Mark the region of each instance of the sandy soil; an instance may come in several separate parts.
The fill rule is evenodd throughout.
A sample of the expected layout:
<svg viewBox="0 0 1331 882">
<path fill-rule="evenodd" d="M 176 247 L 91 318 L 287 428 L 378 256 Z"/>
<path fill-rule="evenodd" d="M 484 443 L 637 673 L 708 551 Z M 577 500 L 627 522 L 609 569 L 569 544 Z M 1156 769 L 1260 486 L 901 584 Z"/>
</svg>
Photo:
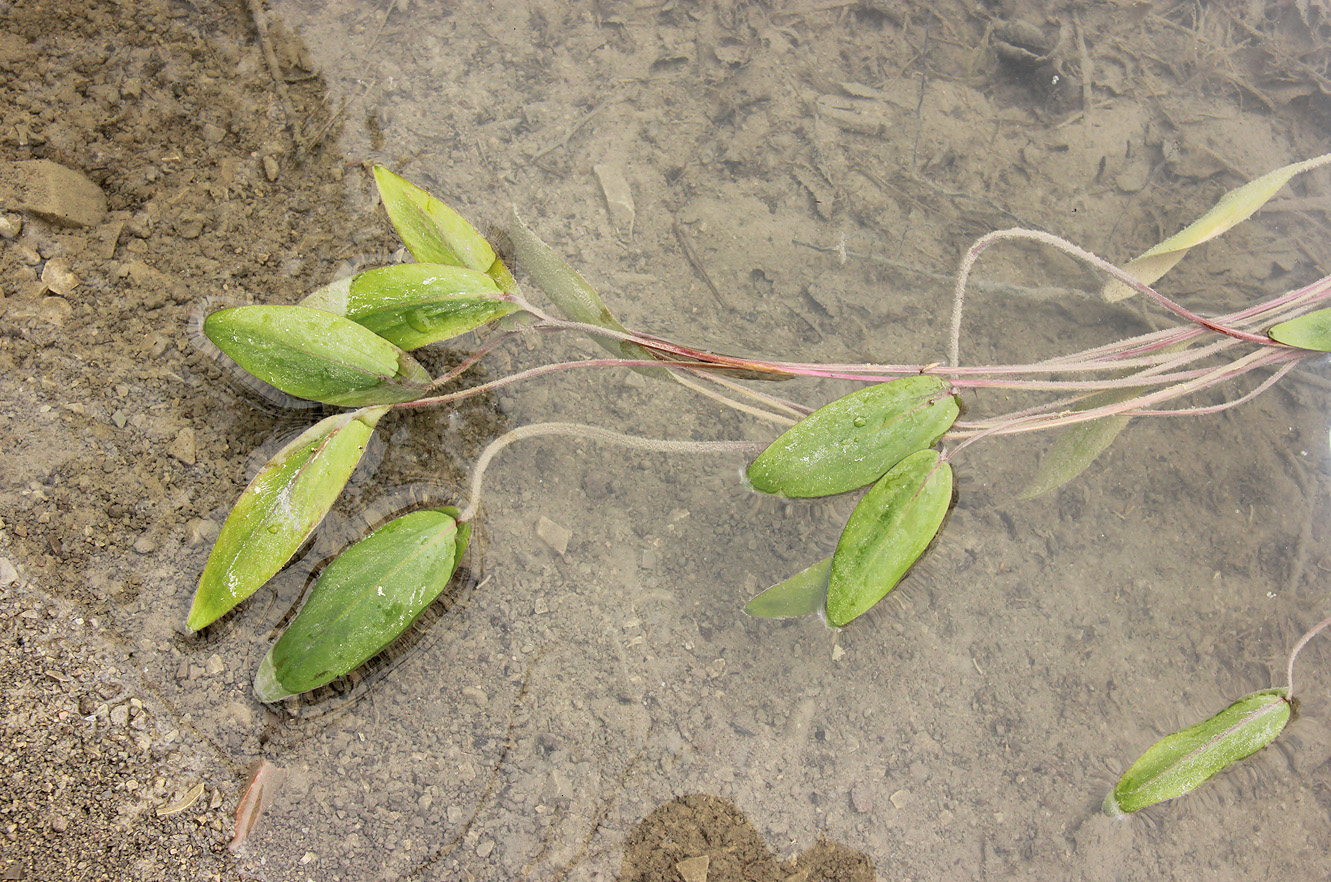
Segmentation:
<svg viewBox="0 0 1331 882">
<path fill-rule="evenodd" d="M 813 621 L 759 622 L 738 612 L 750 595 L 829 552 L 854 501 L 779 502 L 744 492 L 733 455 L 687 460 L 551 439 L 512 447 L 494 468 L 464 585 L 404 647 L 313 700 L 265 708 L 249 694 L 251 673 L 314 566 L 375 517 L 423 496 L 456 502 L 481 443 L 513 424 L 574 419 L 653 437 L 767 440 L 771 428 L 635 374 L 566 374 L 449 410 L 384 421 L 368 463 L 307 555 L 219 627 L 187 637 L 183 616 L 218 523 L 265 456 L 313 417 L 252 396 L 191 343 L 188 321 L 213 297 L 286 304 L 339 274 L 397 259 L 364 163 L 383 161 L 487 224 L 513 205 L 596 284 L 626 324 L 717 350 L 830 361 L 941 359 L 954 263 L 975 235 L 1017 225 L 1048 229 L 1119 261 L 1197 216 L 1224 191 L 1273 167 L 1324 152 L 1331 121 L 1321 5 L 928 3 L 498 4 L 493 10 L 422 2 L 274 2 L 261 37 L 246 3 L 0 1 L 0 370 L 0 519 L 4 761 L 14 770 L 2 799 L 5 878 L 672 879 L 708 863 L 707 879 L 1066 879 L 1321 878 L 1331 872 L 1331 740 L 1322 648 L 1308 650 L 1304 713 L 1280 743 L 1190 798 L 1117 823 L 1096 812 L 1115 775 L 1155 738 L 1277 678 L 1291 640 L 1325 613 L 1327 449 L 1324 366 L 1222 416 L 1135 424 L 1090 472 L 1048 498 L 1013 500 L 1049 439 L 973 446 L 959 464 L 959 500 L 942 542 L 889 602 L 839 634 Z M 1098 304 L 1090 274 L 1038 248 L 1012 247 L 985 257 L 963 340 L 965 361 L 1028 360 L 1156 327 L 1164 318 L 1136 304 Z M 1182 264 L 1165 287 L 1192 307 L 1217 311 L 1321 277 L 1329 267 L 1327 176 L 1301 178 L 1268 212 Z M 249 767 L 262 758 L 289 772 L 275 804 L 236 855 L 225 849 Z M 501 349 L 485 360 L 489 376 L 597 351 L 585 340 L 544 338 Z M 106 205 L 63 189 L 65 216 L 30 198 L 36 159 L 88 177 Z M 781 394 L 817 405 L 849 387 L 791 381 Z M 536 533 L 542 515 L 572 534 L 562 553 Z M 634 211 L 607 202 L 601 180 L 627 181 Z"/>
</svg>

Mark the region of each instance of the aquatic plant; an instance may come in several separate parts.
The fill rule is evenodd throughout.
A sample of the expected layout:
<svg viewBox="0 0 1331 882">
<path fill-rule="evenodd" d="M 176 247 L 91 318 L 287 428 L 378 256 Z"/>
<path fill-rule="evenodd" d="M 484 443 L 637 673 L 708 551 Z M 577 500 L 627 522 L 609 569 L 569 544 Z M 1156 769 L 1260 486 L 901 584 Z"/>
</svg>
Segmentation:
<svg viewBox="0 0 1331 882">
<path fill-rule="evenodd" d="M 1296 643 L 1288 659 L 1286 687 L 1262 690 L 1245 695 L 1211 718 L 1160 739 L 1132 764 L 1105 798 L 1102 811 L 1111 816 L 1119 817 L 1190 792 L 1218 773 L 1267 746 L 1281 734 L 1297 708 L 1293 676 L 1295 659 L 1310 639 L 1331 624 L 1328 617 L 1305 633 Z"/>
<path fill-rule="evenodd" d="M 1063 430 L 1022 496 L 1032 497 L 1056 488 L 1084 470 L 1134 417 L 1211 414 L 1244 403 L 1272 386 L 1303 360 L 1331 347 L 1331 276 L 1227 315 L 1202 317 L 1151 287 L 1192 248 L 1227 231 L 1254 213 L 1296 174 L 1331 162 L 1331 154 L 1276 170 L 1225 195 L 1209 213 L 1121 268 L 1047 232 L 1012 228 L 982 237 L 965 254 L 957 277 L 946 364 L 820 364 L 724 356 L 627 329 L 586 281 L 514 214 L 505 230 L 514 258 L 551 302 L 557 315 L 529 300 L 491 243 L 446 204 L 383 167 L 374 170 L 383 206 L 415 263 L 371 269 L 319 289 L 295 306 L 244 305 L 214 311 L 202 324 L 207 337 L 249 374 L 292 396 L 355 409 L 326 417 L 280 450 L 245 489 L 223 526 L 202 574 L 188 618 L 189 629 L 202 630 L 251 595 L 296 555 L 348 482 L 379 420 L 391 409 L 441 406 L 554 371 L 625 367 L 662 381 L 673 382 L 787 429 L 768 445 L 638 438 L 597 427 L 552 422 L 519 427 L 495 440 L 475 464 L 465 508 L 439 505 L 395 518 L 352 546 L 326 567 L 261 665 L 253 687 L 261 701 L 276 701 L 314 688 L 354 669 L 390 643 L 446 588 L 465 552 L 488 464 L 508 444 L 539 435 L 571 435 L 666 452 L 745 451 L 756 453 L 746 473 L 753 491 L 803 499 L 867 490 L 850 516 L 834 553 L 752 599 L 745 609 L 761 618 L 819 614 L 833 627 L 845 626 L 884 599 L 929 546 L 943 525 L 953 497 L 953 461 L 978 440 L 1043 430 Z M 1021 239 L 1058 249 L 1106 274 L 1105 299 L 1143 295 L 1176 318 L 1174 327 L 1030 364 L 969 366 L 960 362 L 960 336 L 968 279 L 979 257 L 994 244 Z M 1288 721 L 1292 689 L 1254 692 L 1212 719 L 1156 744 L 1110 794 L 1113 808 L 1124 813 L 1179 794 L 1273 739 Z M 431 377 L 410 352 L 485 326 L 521 320 L 523 331 L 588 333 L 609 357 L 549 364 L 468 388 L 454 388 L 458 379 L 512 332 L 495 333 L 460 365 L 439 377 Z M 793 376 L 853 380 L 867 386 L 815 409 L 752 388 L 743 382 Z M 1047 393 L 1049 400 L 1005 414 L 963 419 L 959 395 L 970 388 Z M 1169 403 L 1252 376 L 1261 378 L 1219 404 L 1166 407 Z"/>
</svg>

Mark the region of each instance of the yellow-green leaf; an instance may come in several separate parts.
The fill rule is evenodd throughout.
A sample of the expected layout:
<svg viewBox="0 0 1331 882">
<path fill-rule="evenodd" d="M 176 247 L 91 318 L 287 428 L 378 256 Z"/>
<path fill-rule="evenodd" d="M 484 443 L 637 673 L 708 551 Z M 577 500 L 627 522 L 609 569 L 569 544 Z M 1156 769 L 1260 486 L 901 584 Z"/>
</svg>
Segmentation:
<svg viewBox="0 0 1331 882">
<path fill-rule="evenodd" d="M 1272 339 L 1290 346 L 1316 351 L 1331 352 L 1331 309 L 1321 309 L 1278 324 L 1269 329 L 1268 334 Z"/>
<path fill-rule="evenodd" d="M 518 264 L 530 274 L 538 287 L 550 298 L 561 313 L 570 320 L 622 333 L 627 330 L 613 315 L 590 284 L 517 216 L 516 212 L 511 212 L 507 232 Z M 655 354 L 633 342 L 594 336 L 595 342 L 617 358 L 641 361 L 655 360 Z M 666 376 L 663 369 L 637 368 L 640 373 L 656 376 Z"/>
<path fill-rule="evenodd" d="M 423 394 L 431 380 L 426 370 L 403 350 L 354 321 L 326 311 L 299 306 L 270 306 L 256 305 L 223 309 L 208 315 L 203 324 L 204 333 L 220 349 L 250 374 L 290 395 L 339 406 L 363 406 L 411 401 Z"/>
<path fill-rule="evenodd" d="M 302 306 L 323 310 L 346 317 L 407 351 L 454 337 L 518 310 L 518 306 L 506 300 L 493 279 L 484 273 L 462 267 L 442 264 L 412 263 L 372 269 L 328 285 L 313 292 L 301 302 Z"/>
<path fill-rule="evenodd" d="M 390 219 L 407 249 L 418 262 L 444 264 L 465 267 L 488 274 L 499 260 L 493 248 L 475 228 L 450 207 L 423 189 L 382 166 L 375 165 L 374 173 L 381 199 Z"/>
<path fill-rule="evenodd" d="M 1071 425 L 1063 429 L 1051 449 L 1042 457 L 1036 474 L 1029 483 L 1017 496 L 1021 499 L 1032 499 L 1059 487 L 1081 474 L 1117 437 L 1130 421 L 1128 416 L 1114 415 Z M 1140 389 L 1108 390 L 1091 395 L 1080 403 L 1079 410 L 1089 410 L 1126 401 L 1140 394 Z"/>
<path fill-rule="evenodd" d="M 260 701 L 272 702 L 316 688 L 357 668 L 404 632 L 447 586 L 465 550 L 470 534 L 470 524 L 456 524 L 457 509 L 421 510 L 387 522 L 338 556 L 320 575 L 297 615 L 261 662 L 253 686 Z"/>
<path fill-rule="evenodd" d="M 355 469 L 379 419 L 390 409 L 385 406 L 332 415 L 310 428 L 286 445 L 261 469 L 233 507 L 219 533 L 196 590 L 186 625 L 192 630 L 202 629 L 245 599 L 282 568 L 321 521 Z"/>
<path fill-rule="evenodd" d="M 1290 719 L 1292 708 L 1285 689 L 1268 689 L 1246 695 L 1208 720 L 1167 736 L 1154 744 L 1124 773 L 1104 802 L 1104 813 L 1119 816 L 1188 793 L 1216 774 L 1268 745 L 1281 733 Z"/>
<path fill-rule="evenodd" d="M 1189 249 L 1217 237 L 1248 218 L 1259 209 L 1295 175 L 1331 162 L 1331 153 L 1277 169 L 1225 194 L 1214 207 L 1187 227 L 1153 247 L 1122 267 L 1131 275 L 1147 285 L 1152 284 L 1177 264 Z M 1121 300 L 1136 292 L 1128 285 L 1116 279 L 1108 282 L 1102 291 L 1102 296 L 1109 301 Z"/>
<path fill-rule="evenodd" d="M 750 600 L 744 611 L 753 617 L 770 618 L 796 617 L 816 612 L 823 607 L 826 599 L 832 562 L 832 557 L 827 557 L 796 574 L 768 588 Z"/>
</svg>

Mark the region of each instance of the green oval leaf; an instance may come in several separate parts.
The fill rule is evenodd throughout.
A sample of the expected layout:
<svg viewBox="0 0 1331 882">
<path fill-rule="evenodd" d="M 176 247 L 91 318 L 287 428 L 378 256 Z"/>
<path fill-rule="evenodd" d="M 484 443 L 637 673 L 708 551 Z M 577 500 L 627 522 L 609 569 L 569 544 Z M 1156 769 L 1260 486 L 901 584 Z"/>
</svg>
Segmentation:
<svg viewBox="0 0 1331 882">
<path fill-rule="evenodd" d="M 421 188 L 381 166 L 375 165 L 374 174 L 382 202 L 401 240 L 416 261 L 465 267 L 490 275 L 506 290 L 512 290 L 512 277 L 487 240 L 469 223 L 450 207 Z"/>
<path fill-rule="evenodd" d="M 322 310 L 346 317 L 399 347 L 408 350 L 461 335 L 479 326 L 517 311 L 517 305 L 502 299 L 502 294 L 490 276 L 467 268 L 440 264 L 413 263 L 373 269 L 318 289 L 301 301 L 301 306 Z"/>
<path fill-rule="evenodd" d="M 1316 351 L 1331 352 L 1331 308 L 1318 310 L 1285 322 L 1280 323 L 1269 329 L 1268 334 L 1275 341 L 1298 348 Z"/>
<path fill-rule="evenodd" d="M 768 588 L 750 600 L 743 610 L 753 617 L 770 618 L 796 617 L 816 612 L 823 608 L 827 595 L 832 560 L 829 556 L 783 581 Z"/>
<path fill-rule="evenodd" d="M 447 586 L 465 550 L 470 534 L 470 524 L 456 524 L 456 509 L 418 511 L 388 522 L 338 556 L 320 575 L 295 618 L 261 662 L 253 686 L 260 701 L 272 702 L 319 687 L 365 663 L 405 631 Z"/>
<path fill-rule="evenodd" d="M 246 371 L 288 394 L 337 406 L 357 406 L 398 403 L 421 397 L 431 380 L 427 372 L 406 352 L 352 320 L 320 310 L 299 306 L 252 306 L 226 308 L 208 315 L 202 326 L 207 337 Z"/>
<path fill-rule="evenodd" d="M 388 407 L 377 407 L 333 415 L 314 425 L 285 446 L 261 469 L 233 507 L 221 529 L 199 580 L 186 626 L 196 631 L 216 620 L 254 592 L 281 569 L 321 521 L 357 466 L 374 428 Z"/>
<path fill-rule="evenodd" d="M 816 497 L 846 492 L 872 483 L 911 453 L 932 446 L 950 428 L 960 412 L 955 396 L 947 394 L 951 384 L 946 379 L 930 376 L 904 378 L 864 388 L 825 405 L 779 436 L 750 466 L 746 475 L 754 487 L 761 492 L 791 497 Z"/>
<path fill-rule="evenodd" d="M 1188 793 L 1216 774 L 1268 745 L 1281 733 L 1290 718 L 1292 709 L 1285 689 L 1269 689 L 1248 694 L 1208 720 L 1167 736 L 1154 744 L 1125 773 L 1103 803 L 1105 813 L 1118 816 Z"/>
<path fill-rule="evenodd" d="M 936 535 L 951 503 L 952 475 L 950 464 L 941 463 L 938 451 L 921 450 L 903 459 L 872 487 L 852 512 L 833 556 L 826 606 L 828 623 L 839 628 L 867 611 L 891 591 Z"/>
</svg>

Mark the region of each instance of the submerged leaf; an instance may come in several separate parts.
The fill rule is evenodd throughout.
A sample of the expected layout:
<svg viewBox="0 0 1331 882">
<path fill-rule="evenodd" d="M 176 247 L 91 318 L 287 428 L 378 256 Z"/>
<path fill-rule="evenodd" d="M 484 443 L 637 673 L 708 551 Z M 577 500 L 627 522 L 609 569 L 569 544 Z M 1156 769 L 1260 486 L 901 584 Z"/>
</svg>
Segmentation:
<svg viewBox="0 0 1331 882">
<path fill-rule="evenodd" d="M 1298 348 L 1331 353 L 1331 309 L 1320 309 L 1288 321 L 1280 323 L 1269 329 L 1268 334 L 1275 341 Z"/>
<path fill-rule="evenodd" d="M 1123 267 L 1129 274 L 1149 286 L 1170 270 L 1193 247 L 1217 237 L 1248 218 L 1259 209 L 1295 175 L 1331 162 L 1331 153 L 1308 160 L 1284 166 L 1226 193 L 1213 208 L 1184 229 L 1153 247 Z M 1107 283 L 1101 295 L 1108 301 L 1122 300 L 1136 292 L 1131 286 L 1115 279 Z"/>
<path fill-rule="evenodd" d="M 1163 738 L 1147 750 L 1121 778 L 1103 803 L 1105 814 L 1119 816 L 1188 793 L 1216 774 L 1268 745 L 1283 731 L 1291 716 L 1292 708 L 1285 689 L 1269 689 L 1248 694 L 1209 719 Z"/>
<path fill-rule="evenodd" d="M 951 501 L 952 477 L 951 465 L 941 462 L 939 452 L 923 449 L 903 459 L 872 487 L 852 512 L 833 556 L 826 608 L 829 625 L 840 627 L 867 611 L 891 591 L 932 541 L 941 526 Z"/>
<path fill-rule="evenodd" d="M 513 212 L 509 220 L 508 234 L 518 262 L 567 319 L 623 333 L 627 330 L 613 315 L 586 279 L 566 262 Z M 642 361 L 655 360 L 655 354 L 634 342 L 607 338 L 595 335 L 596 342 L 617 358 Z M 638 372 L 655 376 L 666 376 L 663 369 L 635 368 Z"/>
<path fill-rule="evenodd" d="M 479 326 L 517 311 L 520 307 L 506 300 L 492 278 L 484 273 L 462 267 L 439 264 L 413 263 L 372 269 L 316 290 L 301 302 L 301 306 L 323 310 L 345 317 L 407 351 L 460 335 Z"/>
<path fill-rule="evenodd" d="M 321 521 L 355 469 L 379 419 L 389 410 L 385 406 L 329 416 L 297 437 L 274 456 L 255 477 L 233 507 L 221 529 L 199 580 L 186 626 L 196 631 L 216 620 L 254 592 L 281 569 Z"/>
<path fill-rule="evenodd" d="M 286 393 L 302 398 L 340 406 L 360 406 L 406 402 L 422 396 L 431 380 L 427 372 L 406 352 L 356 322 L 331 313 L 302 306 L 254 306 L 226 308 L 208 315 L 202 326 L 207 337 L 246 371 Z"/>
<path fill-rule="evenodd" d="M 1063 429 L 1053 446 L 1041 459 L 1036 475 L 1018 495 L 1018 499 L 1032 499 L 1058 488 L 1079 475 L 1113 442 L 1130 421 L 1130 416 L 1114 415 L 1071 425 Z M 1091 395 L 1081 403 L 1079 410 L 1089 410 L 1129 400 L 1139 394 L 1137 389 L 1111 390 Z"/>
<path fill-rule="evenodd" d="M 490 275 L 506 290 L 512 290 L 512 277 L 492 247 L 476 229 L 449 206 L 423 189 L 381 166 L 375 165 L 374 173 L 381 199 L 390 219 L 407 249 L 418 262 L 466 267 Z"/>
<path fill-rule="evenodd" d="M 779 618 L 800 616 L 816 612 L 824 606 L 827 595 L 832 560 L 829 556 L 777 584 L 771 586 L 750 600 L 743 610 L 749 615 L 762 618 Z"/>
<path fill-rule="evenodd" d="M 747 469 L 748 480 L 761 492 L 791 497 L 816 497 L 846 492 L 872 483 L 912 452 L 933 446 L 960 414 L 956 398 L 949 393 L 950 381 L 940 377 L 916 376 L 873 385 L 837 399 L 801 420 L 769 445 Z"/>
<path fill-rule="evenodd" d="M 449 582 L 465 550 L 470 533 L 470 524 L 456 524 L 456 509 L 418 511 L 390 521 L 339 555 L 321 574 L 295 618 L 261 662 L 253 687 L 261 701 L 271 702 L 314 689 L 358 667 L 398 637 L 436 599 Z"/>
<path fill-rule="evenodd" d="M 238 848 L 254 830 L 263 814 L 272 803 L 278 791 L 286 781 L 287 771 L 262 759 L 256 768 L 249 784 L 237 807 L 235 830 L 232 839 L 228 845 L 230 851 L 235 852 Z"/>
</svg>

